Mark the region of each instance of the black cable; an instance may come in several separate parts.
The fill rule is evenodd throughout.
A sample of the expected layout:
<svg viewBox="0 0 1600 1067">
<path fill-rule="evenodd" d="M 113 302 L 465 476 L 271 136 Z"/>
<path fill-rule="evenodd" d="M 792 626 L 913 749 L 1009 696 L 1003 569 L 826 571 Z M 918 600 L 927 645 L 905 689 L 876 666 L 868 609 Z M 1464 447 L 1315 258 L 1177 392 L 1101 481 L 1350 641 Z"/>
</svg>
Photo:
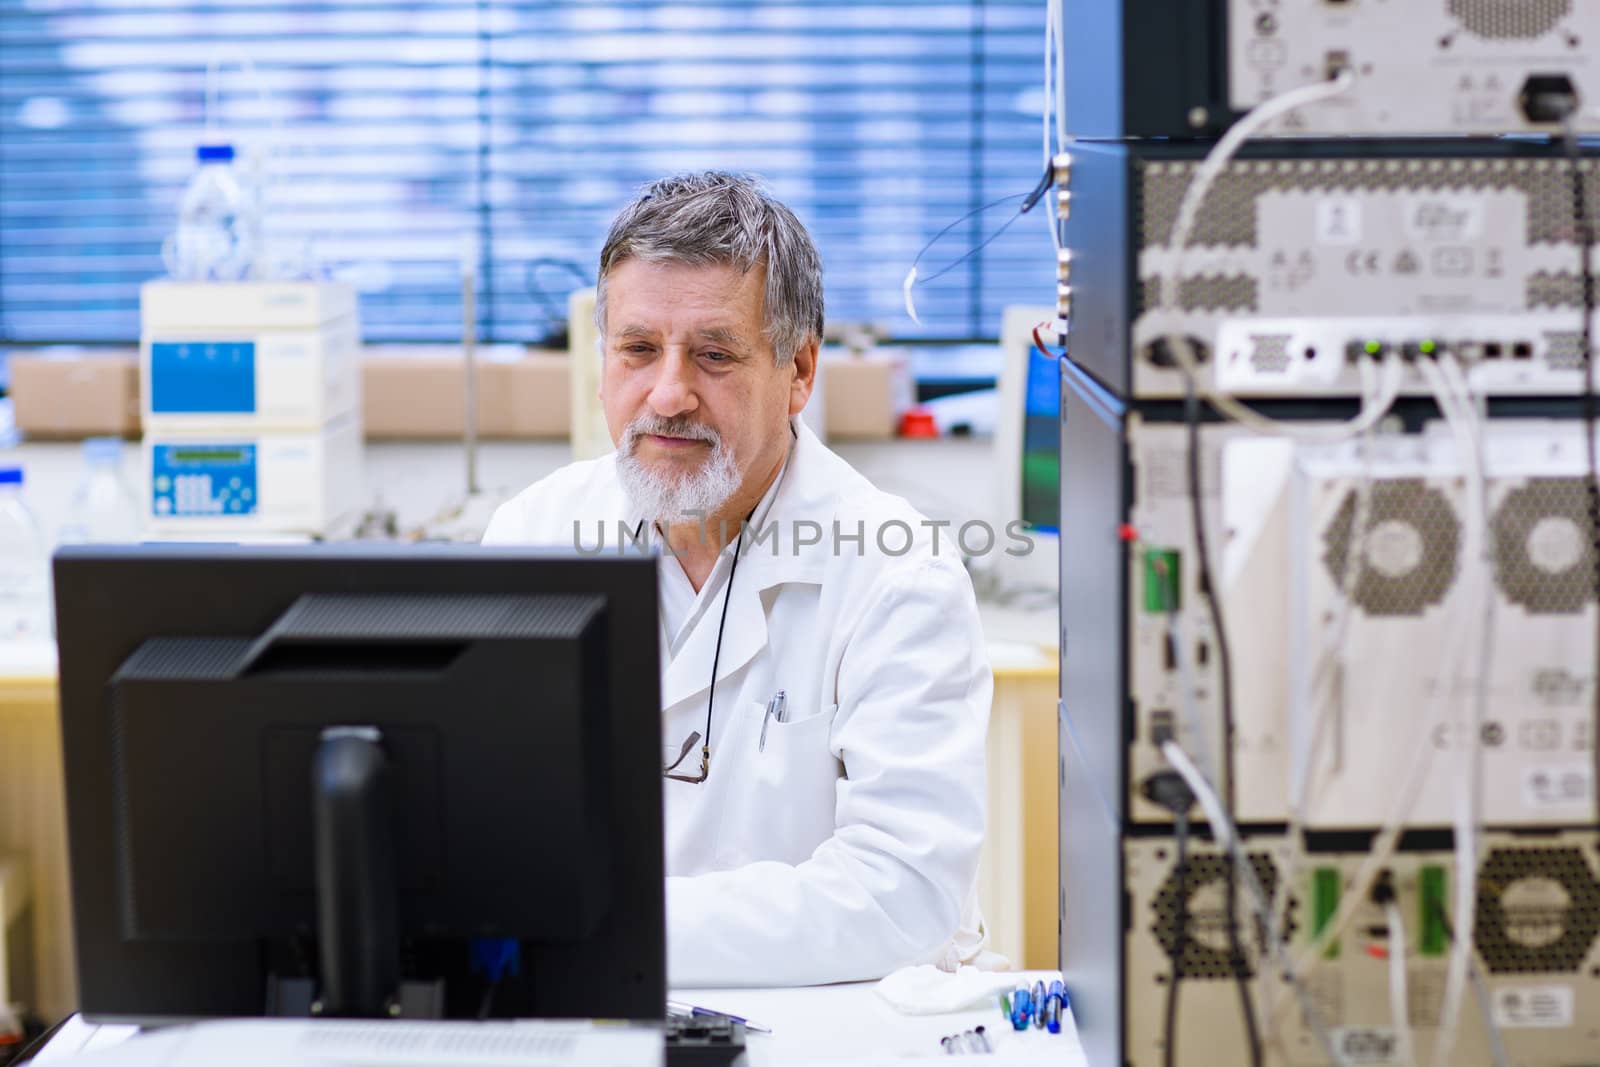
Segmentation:
<svg viewBox="0 0 1600 1067">
<path fill-rule="evenodd" d="M 1219 793 L 1226 815 L 1235 825 L 1234 750 L 1235 730 L 1232 685 L 1231 652 L 1221 605 L 1215 591 L 1202 504 L 1199 402 L 1192 374 L 1186 375 L 1185 416 L 1187 435 L 1187 469 L 1191 519 L 1197 556 L 1197 584 L 1208 607 L 1218 659 L 1222 730 L 1222 781 Z M 1226 914 L 1230 967 L 1238 988 L 1242 1017 L 1249 1046 L 1251 1067 L 1262 1066 L 1262 1046 L 1250 992 L 1244 955 L 1238 929 L 1238 878 L 1235 862 L 1225 864 Z"/>
<path fill-rule="evenodd" d="M 499 983 L 499 978 L 485 982 L 485 988 L 480 1003 L 477 1015 L 477 1021 L 484 1021 L 490 1018 L 496 990 Z"/>
<path fill-rule="evenodd" d="M 1164 1017 L 1164 1067 L 1174 1067 L 1176 1061 L 1177 1017 L 1180 984 L 1184 976 L 1183 961 L 1187 946 L 1189 907 L 1187 888 L 1187 849 L 1189 833 L 1189 824 L 1187 811 L 1178 811 L 1175 818 L 1175 884 L 1178 906 L 1175 920 L 1176 928 Z"/>
<path fill-rule="evenodd" d="M 1594 237 L 1588 215 L 1586 189 L 1580 149 L 1573 117 L 1569 112 L 1564 123 L 1564 142 L 1570 166 L 1576 239 L 1579 245 L 1582 293 L 1581 356 L 1585 388 L 1584 414 L 1586 442 L 1588 512 L 1591 528 L 1591 575 L 1596 601 L 1600 605 L 1600 462 L 1597 458 L 1596 425 L 1597 409 L 1592 338 L 1592 321 L 1595 311 L 1595 288 L 1590 255 Z M 1593 727 L 1592 732 L 1593 779 L 1597 810 L 1600 811 L 1600 684 L 1596 684 L 1592 698 Z M 1596 625 L 1595 652 L 1596 677 L 1600 679 L 1600 625 Z"/>
<path fill-rule="evenodd" d="M 574 261 L 549 257 L 541 257 L 529 261 L 526 269 L 525 286 L 531 296 L 542 306 L 547 318 L 546 342 L 570 328 L 567 313 L 557 306 L 548 292 L 538 283 L 537 276 L 539 270 L 544 267 L 559 267 L 577 280 L 580 286 L 591 285 L 588 273 Z"/>
<path fill-rule="evenodd" d="M 720 651 L 731 592 L 741 552 L 743 528 L 741 527 L 730 568 L 730 572 L 725 590 L 714 655 L 708 697 L 702 769 L 702 782 L 709 773 L 709 761 L 711 754 L 711 731 L 717 670 L 720 658 Z"/>
<path fill-rule="evenodd" d="M 67 1015 L 41 1033 L 26 1042 L 13 1060 L 9 1061 L 12 1067 L 23 1067 L 34 1060 L 76 1015 Z"/>
<path fill-rule="evenodd" d="M 990 244 L 1004 234 L 1011 225 L 1034 207 L 1054 183 L 1054 169 L 1053 163 L 1046 168 L 1039 181 L 1029 193 L 1004 196 L 975 208 L 944 227 L 925 243 L 914 258 L 911 269 L 915 271 L 924 256 L 939 240 L 962 224 L 987 211 L 1013 200 L 1023 201 L 1017 212 L 1011 216 L 990 235 L 961 256 L 927 277 L 917 276 L 915 284 L 925 284 L 936 280 L 985 249 Z"/>
</svg>

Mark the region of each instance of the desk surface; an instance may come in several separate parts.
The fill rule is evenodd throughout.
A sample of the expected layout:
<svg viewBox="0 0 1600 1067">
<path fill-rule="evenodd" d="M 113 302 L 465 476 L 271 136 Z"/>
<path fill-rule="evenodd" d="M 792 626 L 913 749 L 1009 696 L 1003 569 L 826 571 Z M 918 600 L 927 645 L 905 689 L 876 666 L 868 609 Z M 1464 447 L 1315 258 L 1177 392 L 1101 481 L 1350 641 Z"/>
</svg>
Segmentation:
<svg viewBox="0 0 1600 1067">
<path fill-rule="evenodd" d="M 898 1063 L 908 1058 L 947 1060 L 940 1048 L 941 1037 L 982 1025 L 998 1039 L 997 1054 L 979 1062 L 1064 1067 L 1088 1067 L 1069 1016 L 1059 1036 L 1036 1030 L 1017 1034 L 1004 1024 L 996 1007 L 957 1013 L 913 1017 L 899 1014 L 875 994 L 872 982 L 799 989 L 692 990 L 674 993 L 672 998 L 742 1015 L 773 1028 L 773 1035 L 749 1035 L 749 1067 L 800 1067 L 804 1065 L 851 1067 Z M 131 1035 L 131 1027 L 93 1027 L 74 1018 L 32 1062 L 42 1065 L 58 1062 L 78 1052 L 103 1049 Z"/>
<path fill-rule="evenodd" d="M 795 1067 L 824 1064 L 839 1067 L 897 1062 L 906 1058 L 934 1057 L 946 1061 L 939 1039 L 982 1025 L 998 1046 L 998 1055 L 976 1061 L 1050 1065 L 1054 1067 L 1087 1067 L 1083 1052 L 1069 1019 L 1058 1036 L 1038 1029 L 1017 1033 L 1007 1025 L 996 1005 L 959 1013 L 924 1016 L 903 1016 L 875 994 L 872 982 L 799 989 L 692 990 L 673 994 L 674 998 L 747 1017 L 773 1029 L 772 1036 L 751 1035 L 748 1040 L 750 1067 Z M 1044 972 L 1021 972 L 1017 979 L 1030 981 Z"/>
</svg>

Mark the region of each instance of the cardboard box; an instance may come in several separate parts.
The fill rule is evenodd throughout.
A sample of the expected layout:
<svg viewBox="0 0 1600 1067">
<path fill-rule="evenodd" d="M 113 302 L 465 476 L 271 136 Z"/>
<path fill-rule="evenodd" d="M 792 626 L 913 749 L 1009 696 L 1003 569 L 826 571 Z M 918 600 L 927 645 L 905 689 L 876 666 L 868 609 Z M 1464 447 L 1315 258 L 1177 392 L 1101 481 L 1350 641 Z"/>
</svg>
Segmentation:
<svg viewBox="0 0 1600 1067">
<path fill-rule="evenodd" d="M 486 372 L 479 396 L 480 432 L 487 436 L 515 438 L 564 438 L 568 436 L 571 410 L 569 381 L 570 361 L 565 352 L 530 351 L 514 362 L 489 364 L 480 369 Z"/>
<path fill-rule="evenodd" d="M 896 436 L 900 415 L 912 405 L 914 395 L 907 361 L 903 353 L 879 350 L 857 355 L 843 350 L 829 348 L 823 350 L 820 368 L 828 439 L 882 439 Z"/>
<path fill-rule="evenodd" d="M 464 432 L 465 408 L 463 361 L 459 348 L 451 345 L 413 348 L 368 348 L 362 359 L 365 433 L 368 439 L 459 439 Z M 501 348 L 481 352 L 477 366 L 479 435 L 484 438 L 564 438 L 568 433 L 570 412 L 568 359 L 565 353 Z"/>
<path fill-rule="evenodd" d="M 8 359 L 16 428 L 25 436 L 38 439 L 101 436 L 137 437 L 140 433 L 139 358 L 136 349 L 102 351 L 76 351 L 68 353 L 12 353 Z"/>
</svg>

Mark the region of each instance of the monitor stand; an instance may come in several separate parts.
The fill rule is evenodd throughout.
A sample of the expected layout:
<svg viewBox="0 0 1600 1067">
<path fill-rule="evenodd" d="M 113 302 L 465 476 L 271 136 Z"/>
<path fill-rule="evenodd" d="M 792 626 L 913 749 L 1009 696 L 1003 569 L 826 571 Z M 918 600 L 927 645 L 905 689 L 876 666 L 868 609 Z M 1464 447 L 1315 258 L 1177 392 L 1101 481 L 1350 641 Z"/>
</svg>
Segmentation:
<svg viewBox="0 0 1600 1067">
<path fill-rule="evenodd" d="M 345 726 L 323 729 L 313 760 L 312 782 L 320 989 L 309 978 L 269 980 L 267 1014 L 283 1016 L 438 1019 L 444 1017 L 444 985 L 443 981 L 401 982 L 399 956 L 398 870 L 394 838 L 394 809 L 390 766 L 378 728 L 370 726 Z"/>
</svg>

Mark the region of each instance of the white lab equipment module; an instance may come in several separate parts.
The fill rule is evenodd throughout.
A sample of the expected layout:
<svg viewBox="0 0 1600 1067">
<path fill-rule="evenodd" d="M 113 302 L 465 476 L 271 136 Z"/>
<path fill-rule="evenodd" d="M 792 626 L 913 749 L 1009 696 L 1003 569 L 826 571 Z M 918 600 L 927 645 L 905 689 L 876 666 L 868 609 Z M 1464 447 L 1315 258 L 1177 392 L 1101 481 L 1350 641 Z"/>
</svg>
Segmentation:
<svg viewBox="0 0 1600 1067">
<path fill-rule="evenodd" d="M 355 292 L 350 286 L 328 283 L 274 282 L 219 284 L 152 282 L 141 291 L 145 493 L 143 507 L 150 532 L 158 536 L 328 535 L 362 507 L 362 432 L 360 398 L 360 331 Z"/>
<path fill-rule="evenodd" d="M 1448 825 L 1451 788 L 1469 728 L 1459 717 L 1480 671 L 1486 671 L 1491 702 L 1480 732 L 1484 821 L 1491 826 L 1587 825 L 1595 815 L 1591 694 L 1596 616 L 1593 588 L 1594 552 L 1588 547 L 1582 425 L 1577 420 L 1499 419 L 1485 432 L 1486 498 L 1493 557 L 1490 567 L 1469 556 L 1466 472 L 1455 444 L 1437 423 L 1419 434 L 1381 435 L 1368 442 L 1313 445 L 1258 439 L 1235 441 L 1223 450 L 1223 528 L 1231 534 L 1222 584 L 1231 620 L 1237 691 L 1237 786 L 1241 820 L 1281 820 L 1285 795 L 1305 794 L 1305 824 L 1318 830 L 1382 824 L 1397 795 L 1414 789 L 1409 826 Z M 1494 654 L 1487 662 L 1455 652 L 1484 614 L 1481 579 L 1492 583 Z"/>
<path fill-rule="evenodd" d="M 1472 930 L 1477 1001 L 1496 1024 L 1493 1031 L 1474 1019 L 1456 1034 L 1452 1064 L 1559 1064 L 1593 1059 L 1593 1022 L 1600 1007 L 1600 874 L 1593 831 L 1551 831 L 1545 834 L 1489 833 L 1484 836 Z M 1248 1063 L 1224 928 L 1226 860 L 1208 840 L 1191 848 L 1180 883 L 1170 840 L 1130 839 L 1123 847 L 1127 884 L 1126 942 L 1127 1064 L 1149 1067 L 1162 1063 L 1162 1013 L 1174 955 L 1182 945 L 1184 982 L 1175 1022 L 1179 1046 L 1205 1051 L 1178 1063 Z M 1336 846 L 1300 853 L 1280 834 L 1247 837 L 1245 851 L 1265 894 L 1281 899 L 1276 911 L 1288 953 L 1308 956 L 1296 970 L 1344 1064 L 1396 1064 L 1394 1019 L 1383 978 L 1390 950 L 1381 905 L 1361 897 L 1352 903 L 1350 885 L 1369 854 Z M 1408 932 L 1403 953 L 1413 995 L 1408 1016 L 1414 1039 L 1412 1063 L 1425 1064 L 1439 1038 L 1444 975 L 1454 934 L 1447 912 L 1460 873 L 1454 851 L 1425 843 L 1399 850 L 1384 867 Z M 1297 1064 L 1328 1063 L 1288 985 L 1274 972 L 1277 997 L 1269 1021 L 1289 1055 L 1267 1062 Z M 1333 948 L 1312 958 L 1307 951 L 1346 906 L 1355 907 Z M 1262 937 L 1243 938 L 1244 969 L 1253 978 L 1258 971 Z M 1261 930 L 1251 897 L 1241 892 L 1239 908 L 1246 930 Z M 1506 1056 L 1490 1051 L 1503 1041 Z"/>
<path fill-rule="evenodd" d="M 142 414 L 146 428 L 244 431 L 307 430 L 360 409 L 360 331 L 354 292 L 347 286 L 317 283 L 186 284 L 154 281 L 142 290 L 141 382 Z"/>
<path fill-rule="evenodd" d="M 362 507 L 362 435 L 358 414 L 350 413 L 318 428 L 292 432 L 248 433 L 211 430 L 146 430 L 143 467 L 148 479 L 145 503 L 148 529 L 158 536 L 290 534 L 328 536 Z"/>
<path fill-rule="evenodd" d="M 233 331 L 147 333 L 141 343 L 142 416 L 146 425 L 224 427 L 262 430 L 307 428 L 355 410 L 360 405 L 359 331 L 353 317 L 314 331 L 247 334 Z"/>
<path fill-rule="evenodd" d="M 141 291 L 141 320 L 143 329 L 222 329 L 241 327 L 259 330 L 302 330 L 356 315 L 355 290 L 341 283 L 275 282 L 212 284 L 159 281 L 146 284 Z"/>
</svg>

